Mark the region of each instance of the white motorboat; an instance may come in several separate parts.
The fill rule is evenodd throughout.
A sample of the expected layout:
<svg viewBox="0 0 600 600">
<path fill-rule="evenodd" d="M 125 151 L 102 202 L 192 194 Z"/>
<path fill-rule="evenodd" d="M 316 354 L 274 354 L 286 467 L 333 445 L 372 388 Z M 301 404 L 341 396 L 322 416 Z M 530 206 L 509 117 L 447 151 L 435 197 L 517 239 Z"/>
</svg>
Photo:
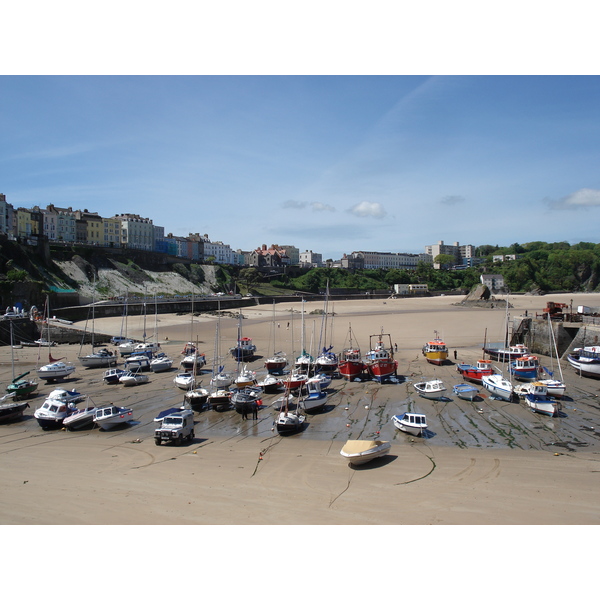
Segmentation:
<svg viewBox="0 0 600 600">
<path fill-rule="evenodd" d="M 180 362 L 181 369 L 190 370 L 199 370 L 203 368 L 206 364 L 206 358 L 204 353 L 195 352 L 185 356 Z"/>
<path fill-rule="evenodd" d="M 76 367 L 70 362 L 66 363 L 62 361 L 55 362 L 52 362 L 37 369 L 37 376 L 41 379 L 47 381 L 53 381 L 63 379 L 68 377 L 75 371 Z"/>
<path fill-rule="evenodd" d="M 103 381 L 108 384 L 112 384 L 119 383 L 119 378 L 127 372 L 123 369 L 117 368 L 112 368 L 105 371 L 103 375 Z"/>
<path fill-rule="evenodd" d="M 439 399 L 443 398 L 446 391 L 446 388 L 441 380 L 437 379 L 432 380 L 414 383 L 413 386 L 420 396 L 431 399 Z"/>
<path fill-rule="evenodd" d="M 491 395 L 505 400 L 512 401 L 514 393 L 513 384 L 501 374 L 495 374 L 493 375 L 487 375 L 482 377 L 482 384 L 491 394 Z"/>
<path fill-rule="evenodd" d="M 93 425 L 93 420 L 97 410 L 97 407 L 88 403 L 86 406 L 76 410 L 63 419 L 63 424 L 68 431 L 78 430 Z"/>
<path fill-rule="evenodd" d="M 187 371 L 185 372 L 181 372 L 176 375 L 173 381 L 177 387 L 183 390 L 189 390 L 193 388 L 196 383 L 196 379 L 192 372 Z"/>
<path fill-rule="evenodd" d="M 117 356 L 105 348 L 102 348 L 97 351 L 85 356 L 79 356 L 78 358 L 82 366 L 89 368 L 109 367 L 117 364 Z"/>
<path fill-rule="evenodd" d="M 150 368 L 154 373 L 160 372 L 164 372 L 170 370 L 173 364 L 173 360 L 164 353 L 160 353 L 150 361 Z"/>
<path fill-rule="evenodd" d="M 529 394 L 547 395 L 547 386 L 541 382 L 537 381 L 532 381 L 534 382 L 530 382 L 513 386 L 513 391 L 517 396 L 524 397 Z"/>
<path fill-rule="evenodd" d="M 232 385 L 234 381 L 234 377 L 231 373 L 220 371 L 215 375 L 211 378 L 210 385 L 215 388 L 221 389 L 225 389 Z"/>
<path fill-rule="evenodd" d="M 479 394 L 479 389 L 476 387 L 466 383 L 462 383 L 453 386 L 453 391 L 455 395 L 462 399 L 468 400 L 472 400 Z"/>
<path fill-rule="evenodd" d="M 148 354 L 141 352 L 134 352 L 127 357 L 124 362 L 124 369 L 131 371 L 136 369 L 145 370 L 150 369 L 150 364 L 151 358 Z"/>
<path fill-rule="evenodd" d="M 405 412 L 405 413 L 398 415 L 392 416 L 392 422 L 396 428 L 404 432 L 417 436 L 422 436 L 427 428 L 427 424 L 426 415 L 422 414 Z"/>
<path fill-rule="evenodd" d="M 283 388 L 283 381 L 277 378 L 272 375 L 266 375 L 264 379 L 258 382 L 258 385 L 263 389 L 264 393 L 275 393 L 279 391 Z"/>
<path fill-rule="evenodd" d="M 550 396 L 546 395 L 530 394 L 525 395 L 525 402 L 530 408 L 534 412 L 547 415 L 553 417 L 559 415 L 560 403 Z"/>
<path fill-rule="evenodd" d="M 76 403 L 83 401 L 86 397 L 75 390 L 69 391 L 61 388 L 57 388 L 50 393 L 44 400 L 43 405 L 34 412 L 34 417 L 43 430 L 62 427 L 64 419 L 76 410 Z"/>
<path fill-rule="evenodd" d="M 130 371 L 124 374 L 119 378 L 119 382 L 126 386 L 133 386 L 138 385 L 149 382 L 149 376 L 143 373 L 142 374 L 139 370 L 134 372 Z"/>
<path fill-rule="evenodd" d="M 347 459 L 348 463 L 352 465 L 362 465 L 374 459 L 387 455 L 392 447 L 390 441 L 368 440 L 349 440 L 343 447 L 340 454 Z"/>
<path fill-rule="evenodd" d="M 119 344 L 118 345 L 118 350 L 121 356 L 124 357 L 129 355 L 134 352 L 139 342 L 132 340 L 128 340 Z"/>
<path fill-rule="evenodd" d="M 320 384 L 321 390 L 324 390 L 331 384 L 332 378 L 331 376 L 325 373 L 317 373 L 312 377 L 307 380 L 307 384 L 311 381 L 316 381 Z"/>
<path fill-rule="evenodd" d="M 321 388 L 320 382 L 318 378 L 311 378 L 307 383 L 305 389 L 305 396 L 300 399 L 298 403 L 298 406 L 307 412 L 318 410 L 323 408 L 327 401 L 327 392 Z"/>
<path fill-rule="evenodd" d="M 129 422 L 133 420 L 133 413 L 131 409 L 124 407 L 110 406 L 97 408 L 97 410 L 93 420 L 98 426 L 100 428 L 104 430 L 109 430 Z"/>
</svg>

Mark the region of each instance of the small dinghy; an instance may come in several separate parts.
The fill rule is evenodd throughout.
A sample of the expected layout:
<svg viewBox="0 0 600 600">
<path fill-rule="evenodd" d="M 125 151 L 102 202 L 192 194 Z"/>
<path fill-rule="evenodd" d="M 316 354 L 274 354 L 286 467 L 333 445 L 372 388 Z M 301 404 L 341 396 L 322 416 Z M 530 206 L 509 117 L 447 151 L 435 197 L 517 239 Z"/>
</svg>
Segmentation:
<svg viewBox="0 0 600 600">
<path fill-rule="evenodd" d="M 427 428 L 427 423 L 426 416 L 427 415 L 407 412 L 400 415 L 396 415 L 391 418 L 392 422 L 396 428 L 404 432 L 417 436 L 422 436 Z"/>
<path fill-rule="evenodd" d="M 415 383 L 413 385 L 414 389 L 418 392 L 420 396 L 431 399 L 439 399 L 443 398 L 446 391 L 446 388 L 441 380 L 437 379 L 433 380 Z"/>
<path fill-rule="evenodd" d="M 455 395 L 462 399 L 468 400 L 472 400 L 479 394 L 479 389 L 469 384 L 465 383 L 454 385 L 453 390 Z"/>
<path fill-rule="evenodd" d="M 129 422 L 133 420 L 133 414 L 131 409 L 124 407 L 108 406 L 98 408 L 93 419 L 94 423 L 98 425 L 100 429 L 109 430 Z"/>
<path fill-rule="evenodd" d="M 97 408 L 96 406 L 88 402 L 85 407 L 83 407 L 73 412 L 63 420 L 63 424 L 68 431 L 78 430 L 89 426 L 93 426 L 93 420 L 96 414 Z"/>
<path fill-rule="evenodd" d="M 149 376 L 142 373 L 139 370 L 135 372 L 127 372 L 120 377 L 119 380 L 124 386 L 133 386 L 138 385 L 149 382 Z"/>
<path fill-rule="evenodd" d="M 341 455 L 346 458 L 349 464 L 356 465 L 361 465 L 377 458 L 387 455 L 391 448 L 391 443 L 388 441 L 351 440 L 346 443 L 340 452 Z"/>
<path fill-rule="evenodd" d="M 126 370 L 118 368 L 112 368 L 105 371 L 103 377 L 103 381 L 108 384 L 115 384 L 119 383 L 119 378 L 126 373 Z"/>
</svg>

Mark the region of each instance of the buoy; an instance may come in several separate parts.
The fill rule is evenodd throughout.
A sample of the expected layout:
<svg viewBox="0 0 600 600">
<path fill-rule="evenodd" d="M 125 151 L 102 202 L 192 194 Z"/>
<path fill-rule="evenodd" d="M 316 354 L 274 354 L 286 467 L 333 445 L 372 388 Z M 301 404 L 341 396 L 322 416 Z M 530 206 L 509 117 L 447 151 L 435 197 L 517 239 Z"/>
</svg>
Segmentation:
<svg viewBox="0 0 600 600">
<path fill-rule="evenodd" d="M 350 424 L 346 424 L 346 427 L 350 427 Z"/>
<path fill-rule="evenodd" d="M 347 407 L 345 407 L 345 410 L 349 410 L 349 408 Z"/>
<path fill-rule="evenodd" d="M 193 454 L 197 454 L 197 451 L 193 451 Z"/>
</svg>

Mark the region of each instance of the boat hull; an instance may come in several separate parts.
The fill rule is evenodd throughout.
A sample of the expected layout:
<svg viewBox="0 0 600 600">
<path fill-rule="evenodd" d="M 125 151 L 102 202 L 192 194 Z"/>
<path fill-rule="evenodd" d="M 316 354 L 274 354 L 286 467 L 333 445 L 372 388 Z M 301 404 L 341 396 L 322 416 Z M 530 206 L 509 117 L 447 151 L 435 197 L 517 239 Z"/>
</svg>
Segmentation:
<svg viewBox="0 0 600 600">
<path fill-rule="evenodd" d="M 536 397 L 536 394 L 527 394 L 525 397 L 525 403 L 529 406 L 532 411 L 552 417 L 557 416 L 559 411 L 559 404 L 552 399 Z"/>
<path fill-rule="evenodd" d="M 459 384 L 454 386 L 453 391 L 459 398 L 467 400 L 472 400 L 477 396 L 479 392 L 478 388 L 476 388 L 467 384 Z"/>
<path fill-rule="evenodd" d="M 494 396 L 508 401 L 512 401 L 514 394 L 512 384 L 499 375 L 484 376 L 482 379 L 483 386 Z"/>
<path fill-rule="evenodd" d="M 75 366 L 71 364 L 61 363 L 53 363 L 44 366 L 37 370 L 37 374 L 38 378 L 47 381 L 53 381 L 63 379 L 69 377 L 75 370 Z"/>
<path fill-rule="evenodd" d="M 396 415 L 392 417 L 392 424 L 398 429 L 404 432 L 418 437 L 423 435 L 427 428 L 425 415 L 413 415 L 413 419 L 411 419 L 409 414 L 406 413 L 402 415 Z M 421 417 L 418 419 L 415 417 Z"/>
<path fill-rule="evenodd" d="M 354 442 L 347 442 L 339 453 L 352 465 L 361 465 L 388 454 L 391 449 L 391 443 L 387 441 L 377 441 L 373 443 L 366 442 L 360 445 L 358 440 Z M 365 450 L 360 450 L 361 446 L 365 446 Z"/>
<path fill-rule="evenodd" d="M 395 376 L 397 371 L 397 361 L 393 360 L 389 361 L 382 361 L 374 363 L 367 364 L 367 370 L 371 377 L 375 379 L 380 382 L 391 377 Z"/>
<path fill-rule="evenodd" d="M 341 361 L 338 367 L 338 371 L 343 378 L 347 380 L 351 380 L 362 375 L 366 368 L 365 364 L 361 361 Z"/>
<path fill-rule="evenodd" d="M 579 375 L 597 379 L 600 379 L 600 360 L 589 359 L 583 360 L 579 357 L 575 355 L 569 354 L 567 358 L 568 363 L 574 368 Z"/>
</svg>

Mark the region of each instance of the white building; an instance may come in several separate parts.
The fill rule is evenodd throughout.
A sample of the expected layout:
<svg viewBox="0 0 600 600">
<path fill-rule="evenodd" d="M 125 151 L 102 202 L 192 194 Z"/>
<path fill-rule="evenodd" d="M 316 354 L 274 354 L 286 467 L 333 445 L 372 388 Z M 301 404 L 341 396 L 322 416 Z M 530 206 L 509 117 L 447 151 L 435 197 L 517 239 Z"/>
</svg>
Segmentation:
<svg viewBox="0 0 600 600">
<path fill-rule="evenodd" d="M 455 265 L 471 264 L 475 251 L 475 247 L 471 245 L 465 245 L 461 246 L 458 242 L 455 242 L 451 245 L 444 244 L 444 241 L 440 241 L 436 244 L 425 246 L 426 253 L 431 256 L 432 261 L 437 256 L 441 254 L 449 255 L 455 257 Z M 433 267 L 439 270 L 442 266 L 434 262 Z"/>
<path fill-rule="evenodd" d="M 433 263 L 430 255 L 425 253 L 421 254 L 396 253 L 386 252 L 359 251 L 351 253 L 351 258 L 362 260 L 363 269 L 403 269 L 407 270 L 416 269 L 419 262 Z"/>
<path fill-rule="evenodd" d="M 232 248 L 228 244 L 224 244 L 220 241 L 214 242 L 205 239 L 204 244 L 204 260 L 210 260 L 217 264 L 237 264 L 238 256 Z"/>
<path fill-rule="evenodd" d="M 305 267 L 319 267 L 323 266 L 322 254 L 318 253 L 315 253 L 311 250 L 307 250 L 299 253 L 299 262 L 300 266 Z"/>
<path fill-rule="evenodd" d="M 46 209 L 42 209 L 43 221 L 43 234 L 50 240 L 55 240 L 69 242 L 74 242 L 77 240 L 76 231 L 76 212 L 71 207 L 67 208 L 60 208 L 50 204 Z"/>
<path fill-rule="evenodd" d="M 154 229 L 153 220 L 141 217 L 137 214 L 125 214 L 115 215 L 115 218 L 121 220 L 121 244 L 124 247 L 149 251 L 154 251 Z"/>
</svg>

